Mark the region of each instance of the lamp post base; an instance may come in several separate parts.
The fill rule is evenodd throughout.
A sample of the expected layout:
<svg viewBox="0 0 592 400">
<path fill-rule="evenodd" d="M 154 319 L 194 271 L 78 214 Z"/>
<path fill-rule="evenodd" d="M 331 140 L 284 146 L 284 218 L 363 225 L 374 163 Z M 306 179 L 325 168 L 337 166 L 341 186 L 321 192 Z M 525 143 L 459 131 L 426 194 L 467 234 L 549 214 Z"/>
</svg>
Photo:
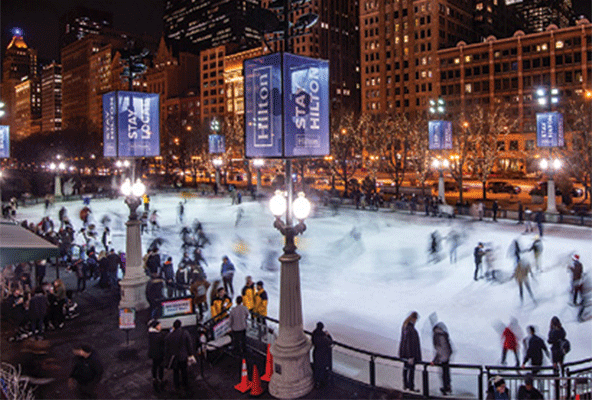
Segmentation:
<svg viewBox="0 0 592 400">
<path fill-rule="evenodd" d="M 310 362 L 310 355 L 311 343 L 306 337 L 302 335 L 302 327 L 297 327 L 297 329 L 304 340 L 299 343 L 291 344 L 284 346 L 278 340 L 271 346 L 270 351 L 273 356 L 274 370 L 269 386 L 269 391 L 272 396 L 283 399 L 292 399 L 301 397 L 309 393 L 312 389 L 314 384 Z M 297 336 L 298 332 L 294 332 Z"/>
<path fill-rule="evenodd" d="M 127 279 L 125 278 L 120 281 L 121 297 L 119 305 L 120 308 L 134 308 L 138 311 L 150 308 L 145 295 L 146 285 L 149 279 L 146 275 L 142 277 L 139 277 Z"/>
<path fill-rule="evenodd" d="M 556 206 L 556 197 L 555 184 L 553 179 L 549 179 L 548 181 L 547 194 L 547 206 L 546 213 L 549 214 L 558 214 L 558 212 Z"/>
</svg>

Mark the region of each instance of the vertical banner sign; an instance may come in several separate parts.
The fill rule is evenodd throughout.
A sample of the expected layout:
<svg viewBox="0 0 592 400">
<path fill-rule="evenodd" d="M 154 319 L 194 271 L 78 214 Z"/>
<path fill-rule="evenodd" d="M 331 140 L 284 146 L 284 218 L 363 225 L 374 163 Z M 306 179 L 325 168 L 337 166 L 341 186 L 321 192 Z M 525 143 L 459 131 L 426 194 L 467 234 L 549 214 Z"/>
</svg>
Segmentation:
<svg viewBox="0 0 592 400">
<path fill-rule="evenodd" d="M 225 138 L 223 135 L 215 134 L 210 134 L 209 137 L 209 153 L 212 154 L 217 154 L 224 153 L 225 151 Z"/>
<path fill-rule="evenodd" d="M 103 137 L 104 157 L 117 157 L 117 128 L 115 122 L 116 121 L 117 109 L 116 92 L 110 92 L 102 95 L 103 107 Z"/>
<path fill-rule="evenodd" d="M 119 329 L 135 329 L 136 325 L 135 323 L 136 317 L 136 312 L 135 308 L 120 308 L 119 313 Z"/>
<path fill-rule="evenodd" d="M 309 58 L 285 53 L 283 66 L 284 86 L 283 94 L 284 98 L 284 157 L 306 157 L 325 156 L 330 154 L 329 143 L 329 61 Z"/>
<path fill-rule="evenodd" d="M 247 158 L 276 158 L 282 156 L 282 122 L 281 107 L 282 77 L 281 73 L 282 67 L 281 52 L 244 61 L 245 84 L 245 153 Z"/>
<path fill-rule="evenodd" d="M 1 125 L 0 126 L 0 158 L 9 158 L 10 156 L 10 147 L 9 130 L 9 126 Z"/>
<path fill-rule="evenodd" d="M 452 139 L 452 122 L 449 121 L 433 120 L 428 122 L 429 138 L 429 150 L 444 150 L 453 148 Z"/>
<path fill-rule="evenodd" d="M 563 117 L 561 113 L 557 112 L 549 112 L 545 113 L 536 113 L 537 125 L 537 147 L 564 147 Z"/>
</svg>

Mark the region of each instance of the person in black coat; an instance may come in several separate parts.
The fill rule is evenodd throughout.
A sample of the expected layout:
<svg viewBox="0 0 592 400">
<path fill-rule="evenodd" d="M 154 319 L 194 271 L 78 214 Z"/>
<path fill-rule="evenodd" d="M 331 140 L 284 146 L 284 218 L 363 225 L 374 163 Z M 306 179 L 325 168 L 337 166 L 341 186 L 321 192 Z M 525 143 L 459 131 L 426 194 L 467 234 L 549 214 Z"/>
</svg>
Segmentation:
<svg viewBox="0 0 592 400">
<path fill-rule="evenodd" d="M 165 334 L 161 329 L 161 324 L 157 319 L 150 322 L 148 333 L 149 341 L 148 357 L 152 360 L 152 370 L 153 386 L 156 392 L 158 392 L 163 389 L 164 385 L 163 377 L 164 375 L 165 340 Z"/>
<path fill-rule="evenodd" d="M 101 380 L 103 373 L 103 367 L 96 351 L 95 351 L 88 345 L 84 344 L 72 350 L 75 356 L 73 369 L 70 375 L 69 386 L 73 390 L 77 383 L 79 398 L 96 398 L 96 389 Z"/>
<path fill-rule="evenodd" d="M 109 278 L 109 284 L 111 288 L 117 288 L 118 284 L 117 283 L 117 278 L 118 268 L 122 267 L 122 263 L 121 258 L 118 254 L 116 254 L 114 249 L 111 249 L 108 256 L 106 257 L 108 265 L 108 270 L 107 270 Z"/>
<path fill-rule="evenodd" d="M 160 311 L 161 302 L 163 299 L 164 281 L 157 273 L 153 273 L 151 279 L 146 286 L 145 294 L 150 307 L 150 317 L 155 318 L 159 317 Z"/>
<path fill-rule="evenodd" d="M 482 263 L 483 256 L 485 255 L 485 252 L 483 243 L 479 242 L 477 246 L 475 247 L 474 252 L 474 260 L 475 264 L 474 281 L 478 280 L 479 271 L 480 271 Z"/>
<path fill-rule="evenodd" d="M 47 312 L 48 305 L 48 301 L 42 287 L 38 286 L 35 290 L 34 295 L 29 302 L 29 315 L 31 322 L 33 331 L 37 338 L 41 339 L 43 334 L 44 328 L 44 322 Z"/>
<path fill-rule="evenodd" d="M 146 266 L 149 271 L 150 275 L 157 274 L 160 272 L 161 265 L 160 256 L 158 253 L 158 248 L 154 248 L 150 250 L 150 253 L 146 261 Z"/>
<path fill-rule="evenodd" d="M 525 378 L 525 384 L 520 386 L 518 391 L 517 398 L 520 400 L 543 400 L 544 398 L 541 392 L 535 388 L 534 389 L 533 382 L 533 378 L 531 374 L 527 374 Z"/>
<path fill-rule="evenodd" d="M 494 201 L 492 205 L 493 221 L 496 222 L 497 222 L 497 215 L 499 207 L 498 202 L 496 201 Z"/>
<path fill-rule="evenodd" d="M 551 351 L 553 366 L 556 372 L 557 373 L 562 367 L 563 363 L 564 355 L 563 351 L 561 347 L 561 343 L 566 337 L 566 333 L 558 317 L 554 316 L 551 320 L 550 324 L 550 328 L 548 336 L 548 343 L 551 344 Z"/>
<path fill-rule="evenodd" d="M 180 375 L 182 380 L 182 384 L 185 389 L 189 388 L 187 368 L 187 365 L 189 357 L 193 357 L 193 345 L 192 340 L 188 332 L 181 328 L 181 320 L 175 320 L 173 324 L 173 330 L 165 337 L 165 359 L 167 360 L 169 368 L 173 369 L 174 384 L 177 391 L 180 387 Z"/>
<path fill-rule="evenodd" d="M 422 360 L 419 335 L 414 326 L 419 317 L 417 312 L 413 311 L 406 319 L 403 324 L 402 329 L 399 350 L 399 357 L 404 360 L 403 376 L 404 388 L 415 392 L 414 383 L 415 362 L 422 362 Z"/>
<path fill-rule="evenodd" d="M 332 369 L 332 352 L 331 347 L 333 343 L 332 337 L 328 332 L 323 330 L 324 326 L 323 322 L 318 322 L 316 328 L 312 333 L 312 342 L 314 346 L 313 355 L 313 365 L 315 385 L 318 388 L 326 384 L 327 382 L 329 373 Z"/>
<path fill-rule="evenodd" d="M 44 282 L 44 280 L 46 273 L 46 265 L 47 261 L 45 260 L 39 260 L 35 262 L 35 274 L 36 282 L 38 286 L 42 286 Z"/>
<path fill-rule="evenodd" d="M 541 367 L 543 362 L 543 351 L 548 357 L 548 350 L 546 345 L 542 338 L 541 338 L 535 334 L 535 326 L 529 326 L 528 329 L 530 336 L 526 342 L 525 340 L 526 348 L 526 352 L 524 360 L 522 366 L 524 368 L 526 363 L 530 360 L 532 368 L 532 373 L 537 374 Z"/>
<path fill-rule="evenodd" d="M 440 365 L 442 368 L 442 378 L 443 386 L 440 390 L 444 396 L 452 391 L 451 387 L 450 368 L 449 364 L 451 356 L 453 352 L 448 332 L 446 327 L 443 322 L 439 322 L 433 326 L 433 343 L 435 351 L 435 356 L 432 362 L 432 365 Z"/>
</svg>

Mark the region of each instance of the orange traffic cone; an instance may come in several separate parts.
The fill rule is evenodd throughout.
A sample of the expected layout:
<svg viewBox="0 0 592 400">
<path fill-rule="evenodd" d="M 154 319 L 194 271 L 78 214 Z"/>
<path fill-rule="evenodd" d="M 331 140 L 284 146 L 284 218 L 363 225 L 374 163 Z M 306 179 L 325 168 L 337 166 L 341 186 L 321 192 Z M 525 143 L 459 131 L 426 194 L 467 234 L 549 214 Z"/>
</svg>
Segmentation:
<svg viewBox="0 0 592 400">
<path fill-rule="evenodd" d="M 262 394 L 263 392 L 261 385 L 261 381 L 260 379 L 258 370 L 256 365 L 254 365 L 253 370 L 253 376 L 251 386 L 251 390 L 250 395 L 253 396 L 258 396 Z"/>
<path fill-rule="evenodd" d="M 262 382 L 263 381 L 269 382 L 271 377 L 273 373 L 273 357 L 271 353 L 270 352 L 270 344 L 268 344 L 267 349 L 266 368 L 265 373 L 261 378 Z"/>
<path fill-rule="evenodd" d="M 246 393 L 244 392 L 248 391 L 251 386 L 251 382 L 249 382 L 248 377 L 248 373 L 247 368 L 246 361 L 244 358 L 242 361 L 241 380 L 240 384 L 235 385 L 235 389 L 241 392 L 242 393 Z"/>
</svg>

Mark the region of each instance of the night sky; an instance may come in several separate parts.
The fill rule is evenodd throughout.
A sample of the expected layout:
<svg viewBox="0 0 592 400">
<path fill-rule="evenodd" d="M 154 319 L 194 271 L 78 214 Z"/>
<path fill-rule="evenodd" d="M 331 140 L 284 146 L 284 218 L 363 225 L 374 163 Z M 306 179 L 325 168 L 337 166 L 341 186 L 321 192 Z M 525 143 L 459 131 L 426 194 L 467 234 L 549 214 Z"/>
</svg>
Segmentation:
<svg viewBox="0 0 592 400">
<path fill-rule="evenodd" d="M 137 34 L 146 33 L 156 38 L 160 37 L 162 30 L 162 17 L 164 0 L 2 0 L 0 4 L 1 9 L 2 51 L 3 53 L 12 36 L 11 30 L 16 27 L 23 29 L 25 42 L 31 47 L 37 49 L 40 60 L 46 60 L 59 59 L 59 17 L 77 5 L 100 10 L 113 12 L 114 18 L 114 28 Z M 592 0 L 572 0 L 574 8 L 578 14 L 587 15 L 590 20 Z"/>
</svg>

